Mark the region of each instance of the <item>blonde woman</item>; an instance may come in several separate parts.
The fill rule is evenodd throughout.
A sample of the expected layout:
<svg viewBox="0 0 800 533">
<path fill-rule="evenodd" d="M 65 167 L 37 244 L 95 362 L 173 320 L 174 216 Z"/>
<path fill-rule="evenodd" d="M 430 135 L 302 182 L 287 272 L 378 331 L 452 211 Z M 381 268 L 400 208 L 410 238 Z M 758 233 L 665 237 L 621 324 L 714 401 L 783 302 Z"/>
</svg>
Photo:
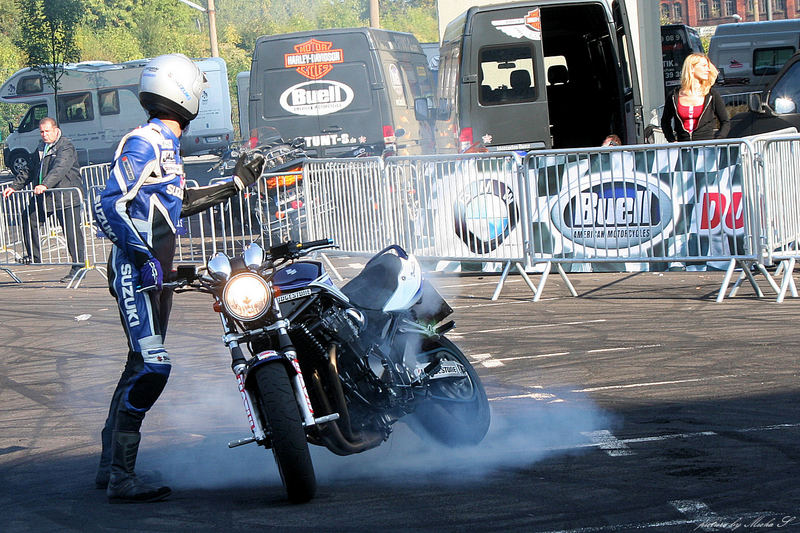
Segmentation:
<svg viewBox="0 0 800 533">
<path fill-rule="evenodd" d="M 713 86 L 718 76 L 718 71 L 705 54 L 695 53 L 688 56 L 683 63 L 680 86 L 672 94 L 668 95 L 661 121 L 662 130 L 668 142 L 702 140 L 707 140 L 726 137 L 730 128 L 729 116 L 722 98 Z M 716 121 L 719 121 L 719 129 L 715 132 Z"/>
</svg>

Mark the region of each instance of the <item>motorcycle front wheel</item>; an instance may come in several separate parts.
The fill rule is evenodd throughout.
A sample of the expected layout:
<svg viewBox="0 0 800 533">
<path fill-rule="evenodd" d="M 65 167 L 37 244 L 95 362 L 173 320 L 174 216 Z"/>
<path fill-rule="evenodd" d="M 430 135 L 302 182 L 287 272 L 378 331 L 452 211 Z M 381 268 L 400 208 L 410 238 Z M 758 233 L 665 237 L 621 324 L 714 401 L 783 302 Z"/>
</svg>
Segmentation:
<svg viewBox="0 0 800 533">
<path fill-rule="evenodd" d="M 273 454 L 288 498 L 293 503 L 301 503 L 309 501 L 316 493 L 316 482 L 314 470 L 309 451 L 304 428 L 292 386 L 285 366 L 279 362 L 271 362 L 255 369 L 255 377 L 258 389 L 259 402 L 271 440 Z"/>
<path fill-rule="evenodd" d="M 413 430 L 430 436 L 437 441 L 448 446 L 475 445 L 482 441 L 488 430 L 490 422 L 490 409 L 485 390 L 474 368 L 457 346 L 444 337 L 427 341 L 422 345 L 425 352 L 432 352 L 444 360 L 456 361 L 464 367 L 468 377 L 461 379 L 446 379 L 432 380 L 429 385 L 429 399 L 422 403 L 411 416 L 409 422 Z"/>
</svg>

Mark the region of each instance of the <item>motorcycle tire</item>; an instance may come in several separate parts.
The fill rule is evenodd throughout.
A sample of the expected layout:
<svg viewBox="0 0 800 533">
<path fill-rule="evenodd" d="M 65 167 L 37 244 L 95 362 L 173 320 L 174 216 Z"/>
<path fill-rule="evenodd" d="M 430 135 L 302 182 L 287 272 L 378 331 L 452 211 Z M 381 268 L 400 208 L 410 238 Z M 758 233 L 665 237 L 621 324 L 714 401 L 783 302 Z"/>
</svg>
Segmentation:
<svg viewBox="0 0 800 533">
<path fill-rule="evenodd" d="M 255 369 L 260 405 L 270 436 L 273 454 L 288 498 L 292 503 L 303 503 L 309 501 L 316 493 L 316 480 L 304 428 L 292 386 L 286 369 L 281 362 L 267 363 Z"/>
<path fill-rule="evenodd" d="M 487 395 L 475 369 L 456 345 L 444 337 L 428 341 L 423 344 L 423 350 L 428 351 L 438 349 L 446 353 L 445 359 L 456 361 L 464 367 L 469 379 L 460 381 L 444 380 L 433 380 L 429 386 L 431 397 L 420 405 L 411 416 L 409 421 L 413 430 L 427 435 L 439 442 L 448 446 L 464 446 L 475 445 L 481 442 L 488 431 L 491 417 Z"/>
</svg>

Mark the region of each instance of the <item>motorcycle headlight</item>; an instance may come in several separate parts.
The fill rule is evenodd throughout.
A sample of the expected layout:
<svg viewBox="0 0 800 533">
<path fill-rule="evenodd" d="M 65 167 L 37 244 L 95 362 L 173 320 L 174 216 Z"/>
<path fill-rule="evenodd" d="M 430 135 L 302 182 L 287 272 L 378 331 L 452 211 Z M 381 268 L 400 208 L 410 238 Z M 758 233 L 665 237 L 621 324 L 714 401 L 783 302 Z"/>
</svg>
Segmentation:
<svg viewBox="0 0 800 533">
<path fill-rule="evenodd" d="M 251 321 L 259 318 L 265 314 L 269 308 L 272 301 L 272 293 L 266 281 L 258 275 L 251 273 L 241 273 L 230 278 L 223 291 L 222 301 L 226 311 L 236 319 L 244 321 Z"/>
</svg>

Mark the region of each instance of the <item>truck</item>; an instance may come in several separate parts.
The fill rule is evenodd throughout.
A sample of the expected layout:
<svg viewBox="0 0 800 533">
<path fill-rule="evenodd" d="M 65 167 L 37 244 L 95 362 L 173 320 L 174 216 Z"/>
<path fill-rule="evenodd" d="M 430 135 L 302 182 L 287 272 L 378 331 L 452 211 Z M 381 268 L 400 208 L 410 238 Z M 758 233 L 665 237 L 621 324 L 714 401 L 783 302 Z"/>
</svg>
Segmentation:
<svg viewBox="0 0 800 533">
<path fill-rule="evenodd" d="M 77 151 L 80 165 L 110 162 L 118 143 L 126 133 L 147 121 L 147 115 L 138 102 L 138 89 L 141 72 L 150 59 L 139 59 L 116 64 L 104 61 L 81 62 L 67 65 L 57 94 L 58 110 L 56 114 L 55 92 L 38 70 L 23 68 L 14 74 L 0 86 L 0 102 L 28 104 L 28 110 L 17 125 L 9 124 L 10 134 L 6 139 L 4 158 L 6 166 L 14 172 L 24 171 L 36 163 L 40 141 L 39 120 L 47 116 L 55 118 L 64 135 L 71 139 Z M 211 84 L 203 93 L 198 116 L 190 125 L 183 138 L 182 151 L 184 155 L 194 155 L 223 150 L 232 141 L 233 131 L 226 65 L 222 58 L 194 59 Z"/>
</svg>

